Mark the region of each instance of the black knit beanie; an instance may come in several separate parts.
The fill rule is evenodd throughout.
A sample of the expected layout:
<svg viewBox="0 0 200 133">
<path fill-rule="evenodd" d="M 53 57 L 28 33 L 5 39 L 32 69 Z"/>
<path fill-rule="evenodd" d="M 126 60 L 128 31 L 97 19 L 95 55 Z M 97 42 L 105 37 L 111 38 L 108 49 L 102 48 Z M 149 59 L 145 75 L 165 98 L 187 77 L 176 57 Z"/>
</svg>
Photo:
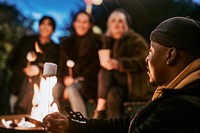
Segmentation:
<svg viewBox="0 0 200 133">
<path fill-rule="evenodd" d="M 168 47 L 172 47 L 194 53 L 200 53 L 200 22 L 197 21 L 188 17 L 172 17 L 160 23 L 152 32 L 150 36 L 150 40 L 158 43 L 161 45 L 167 46 Z"/>
</svg>

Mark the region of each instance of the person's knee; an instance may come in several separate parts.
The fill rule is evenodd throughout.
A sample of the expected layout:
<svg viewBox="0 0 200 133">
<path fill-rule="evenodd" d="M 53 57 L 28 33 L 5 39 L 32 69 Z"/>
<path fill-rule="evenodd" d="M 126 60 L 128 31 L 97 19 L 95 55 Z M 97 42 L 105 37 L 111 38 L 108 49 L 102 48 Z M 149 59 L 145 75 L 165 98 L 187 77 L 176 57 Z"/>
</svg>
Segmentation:
<svg viewBox="0 0 200 133">
<path fill-rule="evenodd" d="M 66 88 L 69 95 L 70 94 L 73 93 L 71 94 L 77 93 L 78 90 L 76 90 L 78 89 L 72 86 Z"/>
<path fill-rule="evenodd" d="M 67 93 L 70 99 L 73 98 L 75 98 L 79 96 L 80 98 L 80 94 L 81 95 L 78 87 L 80 87 L 76 85 L 72 85 L 67 88 L 65 89 L 67 89 Z"/>
</svg>

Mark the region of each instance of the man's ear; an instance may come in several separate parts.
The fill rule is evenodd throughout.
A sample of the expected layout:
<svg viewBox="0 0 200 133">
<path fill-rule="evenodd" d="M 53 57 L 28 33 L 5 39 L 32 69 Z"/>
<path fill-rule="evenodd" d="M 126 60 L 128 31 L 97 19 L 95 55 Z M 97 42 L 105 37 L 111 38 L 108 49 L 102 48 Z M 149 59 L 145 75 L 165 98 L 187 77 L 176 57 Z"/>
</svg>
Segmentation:
<svg viewBox="0 0 200 133">
<path fill-rule="evenodd" d="M 167 55 L 168 53 L 167 60 L 166 64 L 171 65 L 174 61 L 177 55 L 177 49 L 174 47 L 170 47 L 168 50 Z"/>
</svg>

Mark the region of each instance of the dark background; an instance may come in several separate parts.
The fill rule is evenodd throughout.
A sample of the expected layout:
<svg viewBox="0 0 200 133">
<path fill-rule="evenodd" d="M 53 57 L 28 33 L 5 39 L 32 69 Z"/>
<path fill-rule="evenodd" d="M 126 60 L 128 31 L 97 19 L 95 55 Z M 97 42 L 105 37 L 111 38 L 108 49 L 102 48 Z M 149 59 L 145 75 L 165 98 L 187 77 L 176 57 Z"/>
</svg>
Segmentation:
<svg viewBox="0 0 200 133">
<path fill-rule="evenodd" d="M 132 19 L 132 28 L 136 31 L 140 33 L 141 33 L 148 41 L 150 32 L 162 21 L 170 17 L 177 16 L 190 16 L 190 17 L 195 19 L 200 20 L 200 6 L 192 2 L 192 0 L 118 0 L 118 2 L 115 1 L 117 0 L 105 0 L 103 4 L 100 6 L 95 6 L 97 7 L 93 9 L 93 15 L 95 18 L 95 23 L 101 27 L 104 32 L 106 28 L 105 26 L 106 22 L 106 20 L 111 11 L 117 8 L 122 8 L 126 10 L 130 15 Z"/>
</svg>

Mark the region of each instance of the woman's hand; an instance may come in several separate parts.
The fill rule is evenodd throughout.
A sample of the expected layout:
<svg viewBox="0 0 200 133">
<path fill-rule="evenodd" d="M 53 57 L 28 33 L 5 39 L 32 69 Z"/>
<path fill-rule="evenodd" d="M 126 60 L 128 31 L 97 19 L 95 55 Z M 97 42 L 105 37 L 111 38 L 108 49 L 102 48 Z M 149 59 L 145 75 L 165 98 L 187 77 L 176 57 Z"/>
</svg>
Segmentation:
<svg viewBox="0 0 200 133">
<path fill-rule="evenodd" d="M 23 69 L 24 73 L 29 77 L 31 77 L 39 75 L 39 71 L 40 71 L 38 66 L 36 65 L 28 65 L 27 67 Z"/>
<path fill-rule="evenodd" d="M 45 127 L 45 128 L 47 131 L 51 131 L 51 133 L 66 133 L 67 129 L 68 129 L 68 125 L 69 121 L 67 117 L 67 116 L 64 115 L 58 112 L 57 112 L 50 114 L 44 117 L 46 118 L 43 119 L 43 123 Z"/>
<path fill-rule="evenodd" d="M 105 63 L 101 66 L 107 70 L 117 70 L 118 68 L 118 64 L 119 64 L 117 60 L 112 58 L 111 58 L 105 62 L 103 62 Z"/>
<path fill-rule="evenodd" d="M 65 86 L 69 86 L 75 82 L 75 79 L 73 77 L 69 76 L 65 76 L 64 79 L 64 84 Z"/>
<path fill-rule="evenodd" d="M 75 79 L 73 77 L 69 76 L 65 76 L 64 78 L 64 82 L 63 80 L 65 86 L 67 86 L 65 87 L 69 86 L 75 82 Z M 66 88 L 65 88 L 63 93 L 63 97 L 66 101 L 68 98 L 68 93 Z"/>
<path fill-rule="evenodd" d="M 65 100 L 69 99 L 68 98 L 68 95 L 67 88 L 65 88 L 63 94 L 64 101 Z"/>
<path fill-rule="evenodd" d="M 109 60 L 105 61 L 105 62 L 101 64 L 104 69 L 108 70 L 112 70 L 112 68 L 113 68 L 111 63 L 110 60 Z"/>
<path fill-rule="evenodd" d="M 119 66 L 119 62 L 115 59 L 111 58 L 113 59 L 110 59 L 110 63 L 111 63 L 113 69 L 118 70 Z"/>
</svg>

